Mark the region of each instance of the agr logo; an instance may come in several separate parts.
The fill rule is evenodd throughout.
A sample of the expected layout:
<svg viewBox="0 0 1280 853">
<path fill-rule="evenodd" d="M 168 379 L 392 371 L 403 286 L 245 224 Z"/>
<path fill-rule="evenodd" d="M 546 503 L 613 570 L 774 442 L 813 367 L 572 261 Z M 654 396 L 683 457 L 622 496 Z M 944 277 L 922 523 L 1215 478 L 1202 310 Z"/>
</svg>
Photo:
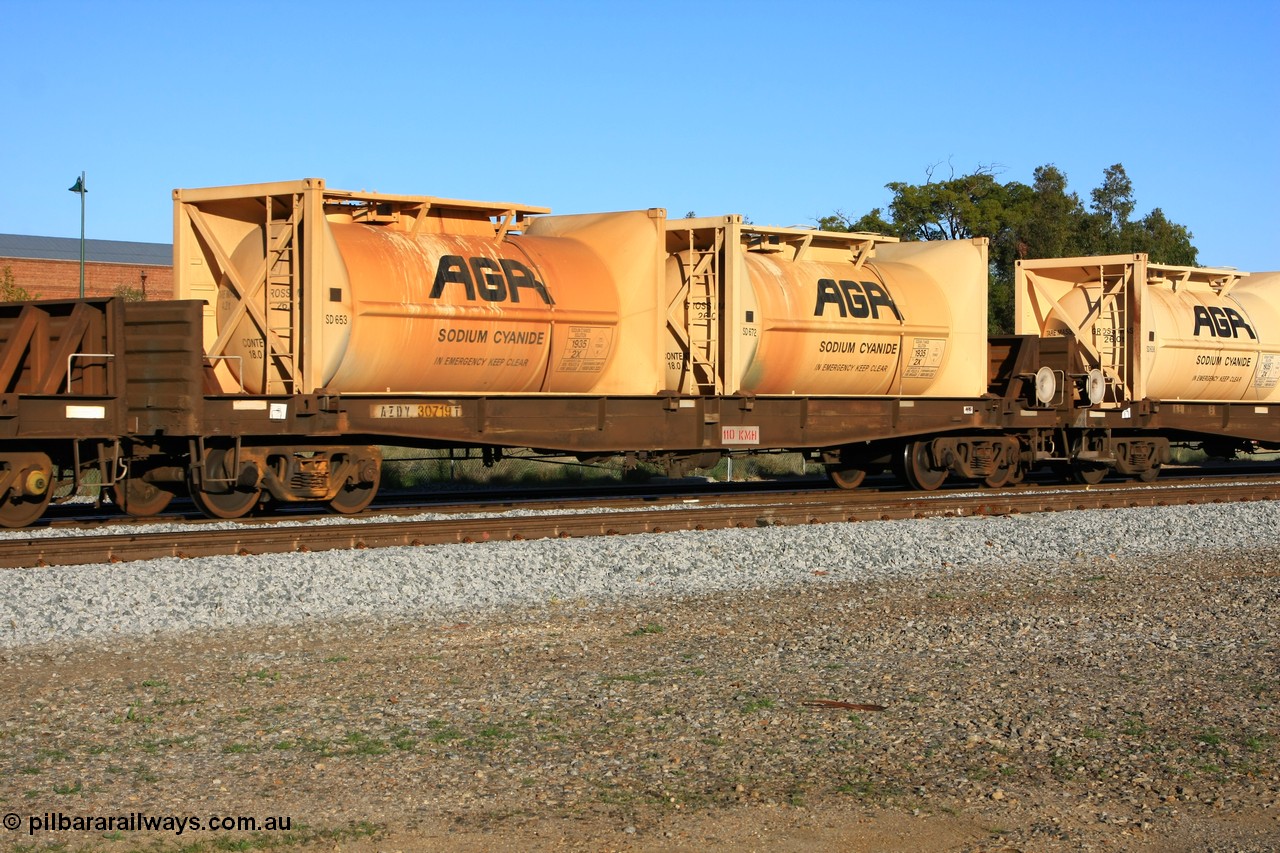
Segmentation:
<svg viewBox="0 0 1280 853">
<path fill-rule="evenodd" d="M 497 261 L 484 257 L 472 257 L 468 259 L 455 255 L 446 255 L 441 257 L 430 296 L 433 300 L 439 298 L 448 284 L 461 284 L 464 288 L 467 300 L 494 302 L 509 301 L 513 303 L 520 303 L 519 288 L 534 290 L 547 305 L 553 305 L 554 301 L 543 283 L 537 280 L 533 272 L 521 262 L 506 258 Z"/>
<path fill-rule="evenodd" d="M 815 316 L 823 316 L 826 306 L 830 304 L 836 306 L 841 317 L 865 318 L 880 319 L 880 308 L 887 308 L 898 321 L 902 322 L 902 317 L 891 296 L 878 283 L 828 279 L 820 279 L 817 284 L 817 300 L 814 312 Z"/>
<path fill-rule="evenodd" d="M 1202 328 L 1207 329 L 1210 336 L 1239 338 L 1239 330 L 1243 329 L 1251 339 L 1256 340 L 1256 336 L 1247 321 L 1234 309 L 1215 306 L 1196 305 L 1194 309 L 1195 324 L 1193 330 L 1193 336 L 1200 336 Z"/>
</svg>

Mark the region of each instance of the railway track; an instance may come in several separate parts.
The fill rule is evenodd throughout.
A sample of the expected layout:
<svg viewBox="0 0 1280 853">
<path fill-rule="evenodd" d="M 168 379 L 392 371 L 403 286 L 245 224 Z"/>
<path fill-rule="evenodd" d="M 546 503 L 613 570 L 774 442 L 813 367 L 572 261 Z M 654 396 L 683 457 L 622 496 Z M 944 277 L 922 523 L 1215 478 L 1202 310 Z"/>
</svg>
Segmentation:
<svg viewBox="0 0 1280 853">
<path fill-rule="evenodd" d="M 1280 499 L 1280 475 L 1257 478 L 1170 478 L 1155 484 L 1118 483 L 1089 486 L 1026 486 L 1000 490 L 921 492 L 894 490 L 789 490 L 720 494 L 593 498 L 587 508 L 566 507 L 564 499 L 508 501 L 502 505 L 457 503 L 430 509 L 447 517 L 424 521 L 383 515 L 370 519 L 345 521 L 327 517 L 327 524 L 310 524 L 301 519 L 213 528 L 202 526 L 181 532 L 150 530 L 144 525 L 124 525 L 121 530 L 97 534 L 0 539 L 0 568 L 14 568 L 122 562 L 170 557 L 186 558 L 537 539 L 914 518 L 1012 515 L 1041 512 Z"/>
<path fill-rule="evenodd" d="M 663 481 L 656 483 L 599 485 L 490 487 L 449 491 L 381 492 L 370 508 L 347 518 L 393 520 L 400 516 L 437 512 L 484 512 L 490 514 L 518 509 L 537 510 L 555 509 L 565 505 L 591 503 L 621 507 L 630 504 L 656 506 L 689 498 L 704 500 L 727 499 L 743 496 L 748 500 L 765 493 L 786 494 L 831 488 L 826 476 L 812 475 L 784 480 L 714 482 L 698 479 Z M 91 528 L 132 528 L 140 530 L 161 524 L 220 525 L 226 522 L 205 516 L 190 500 L 178 497 L 167 510 L 152 516 L 132 517 L 114 509 L 109 502 L 98 508 L 91 503 L 54 505 L 45 513 L 44 530 L 82 531 Z M 330 520 L 338 518 L 330 509 L 302 504 L 271 504 L 267 513 L 246 515 L 235 522 L 247 526 L 278 523 Z"/>
</svg>

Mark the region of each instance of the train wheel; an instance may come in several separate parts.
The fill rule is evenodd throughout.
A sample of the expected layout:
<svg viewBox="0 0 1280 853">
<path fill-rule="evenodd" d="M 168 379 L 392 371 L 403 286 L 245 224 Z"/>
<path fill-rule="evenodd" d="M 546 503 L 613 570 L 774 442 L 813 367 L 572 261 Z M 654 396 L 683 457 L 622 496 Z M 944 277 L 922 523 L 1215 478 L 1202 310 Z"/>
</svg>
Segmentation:
<svg viewBox="0 0 1280 853">
<path fill-rule="evenodd" d="M 136 477 L 128 477 L 121 480 L 111 487 L 111 496 L 114 503 L 122 510 L 131 516 L 140 517 L 154 516 L 167 508 L 174 496 L 174 492 L 163 489 Z"/>
<path fill-rule="evenodd" d="M 17 496 L 10 493 L 0 500 L 0 525 L 9 528 L 20 528 L 29 526 L 41 518 L 49 504 L 52 496 L 52 489 L 39 496 Z"/>
<path fill-rule="evenodd" d="M 919 490 L 930 491 L 939 488 L 949 475 L 946 469 L 937 470 L 930 466 L 927 442 L 907 442 L 902 454 L 902 469 L 904 477 L 911 486 Z"/>
<path fill-rule="evenodd" d="M 1103 481 L 1109 470 L 1108 466 L 1081 462 L 1076 460 L 1071 463 L 1071 471 L 1072 479 L 1077 483 L 1089 485 L 1095 485 Z"/>
<path fill-rule="evenodd" d="M 995 469 L 991 474 L 984 478 L 983 482 L 987 487 L 994 488 L 1000 488 L 1010 483 L 1013 478 L 1013 469 L 1016 465 L 1004 465 L 1006 466 Z"/>
<path fill-rule="evenodd" d="M 261 490 L 255 490 L 247 492 L 235 491 L 220 493 L 201 491 L 193 485 L 191 492 L 191 498 L 199 510 L 209 517 L 223 519 L 235 519 L 246 515 L 257 505 L 261 498 Z"/>
<path fill-rule="evenodd" d="M 380 484 L 380 467 L 375 464 L 372 468 L 371 482 L 354 483 L 350 482 L 343 485 L 329 502 L 329 506 L 336 512 L 344 514 L 351 514 L 359 512 L 368 507 L 376 495 Z"/>
<path fill-rule="evenodd" d="M 1139 472 L 1135 478 L 1141 482 L 1153 482 L 1158 478 L 1161 466 L 1158 464 L 1153 464 L 1152 466 Z"/>
<path fill-rule="evenodd" d="M 827 466 L 827 474 L 834 485 L 841 489 L 850 490 L 857 488 L 865 479 L 867 472 L 865 468 L 847 467 L 842 464 Z"/>
<path fill-rule="evenodd" d="M 235 519 L 244 516 L 258 504 L 261 498 L 261 488 L 239 489 L 235 483 L 216 484 L 226 491 L 212 491 L 204 489 L 202 485 L 189 480 L 191 498 L 201 512 L 210 517 L 222 519 Z M 212 449 L 207 452 L 205 470 L 225 477 L 229 473 L 232 461 L 231 452 L 219 449 Z"/>
<path fill-rule="evenodd" d="M 54 489 L 52 463 L 45 453 L 21 453 L 0 458 L 0 464 L 5 469 L 4 476 L 8 484 L 7 490 L 0 498 L 0 527 L 19 528 L 31 525 L 43 515 L 51 500 Z"/>
</svg>

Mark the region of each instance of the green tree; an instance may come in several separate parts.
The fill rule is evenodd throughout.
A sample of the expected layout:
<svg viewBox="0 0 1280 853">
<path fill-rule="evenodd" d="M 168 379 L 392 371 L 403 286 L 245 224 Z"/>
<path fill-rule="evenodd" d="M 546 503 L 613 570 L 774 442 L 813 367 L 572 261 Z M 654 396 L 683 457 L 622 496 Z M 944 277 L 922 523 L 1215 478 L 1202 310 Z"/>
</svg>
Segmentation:
<svg viewBox="0 0 1280 853">
<path fill-rule="evenodd" d="M 1082 250 L 1078 253 L 1087 255 L 1146 253 L 1157 263 L 1191 266 L 1196 265 L 1198 252 L 1192 243 L 1193 236 L 1187 227 L 1170 221 L 1160 208 L 1156 208 L 1140 220 L 1131 220 L 1136 205 L 1131 181 L 1120 163 L 1104 169 L 1103 184 L 1091 192 L 1092 211 L 1081 218 L 1079 229 Z"/>
<path fill-rule="evenodd" d="M 1145 217 L 1129 229 L 1130 242 L 1127 250 L 1135 252 L 1147 252 L 1156 262 L 1186 266 L 1195 266 L 1198 262 L 1198 251 L 1191 242 L 1193 236 L 1187 227 L 1170 221 L 1160 208 L 1155 208 Z"/>
<path fill-rule="evenodd" d="M 1004 225 L 1003 217 L 1006 201 L 1006 188 L 996 181 L 991 170 L 980 166 L 974 173 L 950 178 L 944 181 L 934 181 L 931 169 L 926 184 L 917 185 L 895 182 L 886 186 L 894 192 L 894 199 L 890 206 L 890 213 L 898 227 L 898 237 L 914 240 L 964 239 L 976 236 L 994 237 Z"/>
<path fill-rule="evenodd" d="M 1094 254 L 1108 254 L 1125 250 L 1125 232 L 1129 227 L 1131 215 L 1135 206 L 1132 183 L 1121 164 L 1115 164 L 1104 170 L 1103 184 L 1091 191 L 1092 205 L 1091 225 L 1099 245 L 1094 246 Z"/>
<path fill-rule="evenodd" d="M 849 219 L 841 210 L 819 219 L 818 224 L 822 230 L 846 232 L 875 233 L 896 236 L 896 228 L 892 223 L 884 219 L 880 208 L 876 208 L 856 220 Z"/>
<path fill-rule="evenodd" d="M 1067 177 L 1053 165 L 1044 165 L 1035 170 L 1031 191 L 1024 200 L 1023 214 L 1017 228 L 1018 235 L 1017 258 L 1065 257 L 1085 253 L 1080 240 L 1080 225 L 1085 214 L 1082 203 L 1076 193 L 1067 191 Z"/>
</svg>

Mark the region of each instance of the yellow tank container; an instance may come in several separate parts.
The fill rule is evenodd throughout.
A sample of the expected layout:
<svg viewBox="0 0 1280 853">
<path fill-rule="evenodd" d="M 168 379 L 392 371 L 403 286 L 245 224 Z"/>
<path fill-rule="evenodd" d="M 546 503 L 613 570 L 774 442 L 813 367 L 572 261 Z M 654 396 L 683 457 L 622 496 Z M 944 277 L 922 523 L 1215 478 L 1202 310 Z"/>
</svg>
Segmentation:
<svg viewBox="0 0 1280 853">
<path fill-rule="evenodd" d="M 759 395 L 979 397 L 986 389 L 987 243 L 986 239 L 904 244 L 881 236 L 753 226 L 733 217 L 668 222 L 667 294 L 668 298 L 667 387 L 689 393 L 711 393 L 709 363 L 719 358 L 718 391 Z M 725 338 L 708 341 L 709 328 Z"/>
<path fill-rule="evenodd" d="M 1076 377 L 1095 371 L 1096 390 L 1087 393 L 1090 401 L 1105 408 L 1143 399 L 1221 402 L 1280 400 L 1280 273 L 1252 275 L 1232 269 L 1189 268 L 1149 263 L 1146 254 L 1028 261 L 1019 262 L 1016 284 L 1016 332 L 1051 337 L 1072 333 L 1078 338 L 1081 360 Z"/>
<path fill-rule="evenodd" d="M 322 390 L 344 393 L 653 393 L 659 388 L 655 281 L 658 277 L 661 215 L 646 211 L 522 221 L 543 209 L 419 197 L 328 191 L 320 180 L 176 192 L 175 263 L 180 297 L 203 298 L 217 307 L 206 315 L 206 347 L 226 391 L 241 385 L 252 394 Z M 616 367 L 617 353 L 624 340 L 634 353 L 648 347 L 648 361 Z"/>
</svg>

